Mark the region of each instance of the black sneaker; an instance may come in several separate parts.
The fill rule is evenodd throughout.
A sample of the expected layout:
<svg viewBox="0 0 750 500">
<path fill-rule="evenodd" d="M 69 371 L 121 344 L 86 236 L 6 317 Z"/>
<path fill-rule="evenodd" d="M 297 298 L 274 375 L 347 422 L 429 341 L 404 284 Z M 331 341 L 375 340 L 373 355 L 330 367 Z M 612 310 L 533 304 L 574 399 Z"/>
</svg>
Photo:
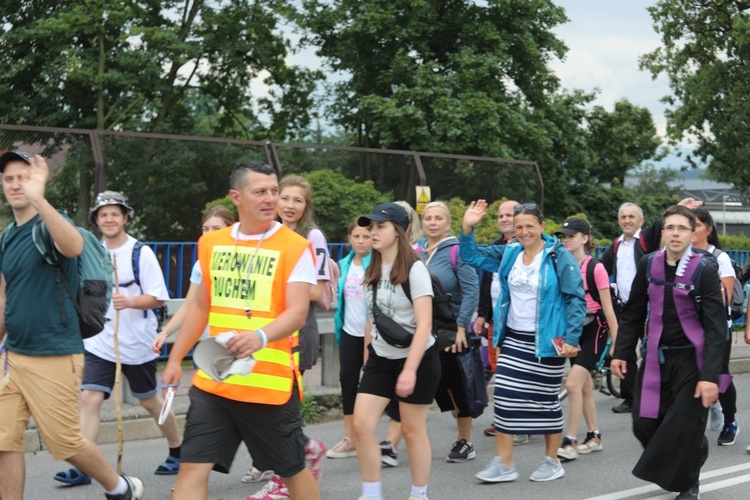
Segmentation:
<svg viewBox="0 0 750 500">
<path fill-rule="evenodd" d="M 614 413 L 631 413 L 632 411 L 632 403 L 628 401 L 624 400 L 620 405 L 611 408 Z"/>
<path fill-rule="evenodd" d="M 446 461 L 450 463 L 461 463 L 475 458 L 476 454 L 472 444 L 470 444 L 464 439 L 455 442 L 449 454 L 446 458 Z"/>
<path fill-rule="evenodd" d="M 683 491 L 677 496 L 675 500 L 697 500 L 700 498 L 699 489 L 699 483 L 697 483 L 687 490 Z"/>
<path fill-rule="evenodd" d="M 128 486 L 128 491 L 124 494 L 115 495 L 105 494 L 106 499 L 119 500 L 141 500 L 145 490 L 143 483 L 140 479 L 123 475 L 122 477 L 126 482 Z"/>
<path fill-rule="evenodd" d="M 381 459 L 382 463 L 388 466 L 393 467 L 398 466 L 398 454 L 396 449 L 391 442 L 386 440 L 380 443 L 381 455 L 382 453 Z"/>
<path fill-rule="evenodd" d="M 718 445 L 726 446 L 730 446 L 735 444 L 737 435 L 739 434 L 739 428 L 736 420 L 731 424 L 725 424 L 717 440 Z"/>
</svg>

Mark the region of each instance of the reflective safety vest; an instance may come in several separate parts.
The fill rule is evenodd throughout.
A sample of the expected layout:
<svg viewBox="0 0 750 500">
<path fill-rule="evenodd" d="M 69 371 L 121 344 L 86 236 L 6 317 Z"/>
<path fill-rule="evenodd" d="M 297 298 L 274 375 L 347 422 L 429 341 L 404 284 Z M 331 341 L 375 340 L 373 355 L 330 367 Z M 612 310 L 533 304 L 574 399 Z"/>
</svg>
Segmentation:
<svg viewBox="0 0 750 500">
<path fill-rule="evenodd" d="M 210 336 L 229 331 L 241 332 L 263 328 L 274 321 L 286 308 L 287 281 L 304 252 L 308 251 L 314 257 L 311 245 L 307 240 L 282 225 L 278 231 L 265 238 L 258 249 L 258 240 L 242 241 L 231 237 L 231 227 L 206 234 L 199 241 L 198 252 L 205 288 L 209 293 L 210 304 L 208 324 Z M 245 376 L 233 375 L 221 382 L 215 381 L 199 369 L 193 379 L 193 384 L 204 391 L 237 401 L 277 405 L 285 404 L 291 396 L 296 377 L 300 401 L 303 397 L 301 374 L 299 370 L 299 331 L 294 331 L 287 337 L 267 344 L 265 348 L 254 353 L 256 363 L 251 374 Z"/>
</svg>

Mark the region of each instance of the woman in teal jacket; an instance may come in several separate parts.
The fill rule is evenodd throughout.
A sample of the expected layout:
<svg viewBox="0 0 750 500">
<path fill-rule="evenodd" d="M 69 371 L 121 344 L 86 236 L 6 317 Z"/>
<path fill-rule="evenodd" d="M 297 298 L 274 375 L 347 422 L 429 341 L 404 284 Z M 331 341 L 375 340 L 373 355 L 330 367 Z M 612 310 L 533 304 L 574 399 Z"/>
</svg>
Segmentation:
<svg viewBox="0 0 750 500">
<path fill-rule="evenodd" d="M 501 346 L 495 381 L 495 419 L 497 456 L 476 477 L 485 482 L 513 481 L 519 477 L 512 459 L 514 434 L 543 434 L 545 438 L 545 457 L 530 479 L 534 481 L 549 481 L 564 476 L 564 471 L 556 455 L 561 441 L 564 421 L 558 398 L 566 357 L 575 357 L 586 311 L 583 284 L 578 264 L 557 239 L 544 233 L 544 219 L 537 204 L 517 205 L 514 209 L 515 238 L 509 244 L 477 247 L 474 240 L 473 227 L 486 213 L 487 204 L 483 199 L 472 203 L 465 214 L 460 241 L 461 257 L 465 263 L 487 272 L 499 272 L 500 292 L 494 311 L 494 322 L 497 333 L 493 338 L 495 346 Z"/>
<path fill-rule="evenodd" d="M 359 377 L 364 361 L 365 346 L 364 339 L 364 330 L 366 322 L 365 291 L 361 281 L 370 262 L 372 245 L 369 227 L 360 227 L 355 219 L 349 226 L 348 237 L 352 249 L 348 255 L 339 262 L 341 272 L 338 285 L 338 304 L 335 316 L 335 337 L 339 347 L 340 365 L 340 379 L 345 428 L 345 435 L 341 441 L 328 450 L 327 458 L 343 458 L 356 456 L 356 445 L 349 436 L 353 436 L 353 410 L 359 383 Z"/>
</svg>

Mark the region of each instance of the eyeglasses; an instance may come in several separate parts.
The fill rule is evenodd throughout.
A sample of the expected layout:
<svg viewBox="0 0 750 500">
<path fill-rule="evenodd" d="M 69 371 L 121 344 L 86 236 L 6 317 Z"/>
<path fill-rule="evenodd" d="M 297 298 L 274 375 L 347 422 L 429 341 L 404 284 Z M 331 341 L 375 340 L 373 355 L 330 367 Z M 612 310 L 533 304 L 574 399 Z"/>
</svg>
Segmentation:
<svg viewBox="0 0 750 500">
<path fill-rule="evenodd" d="M 10 376 L 10 372 L 8 370 L 8 349 L 4 346 L 0 348 L 0 354 L 5 353 L 4 365 L 3 370 L 4 374 L 0 382 L 0 391 L 2 391 L 5 386 L 9 383 Z"/>
<path fill-rule="evenodd" d="M 680 233 L 693 232 L 693 230 L 689 227 L 683 226 L 681 225 L 677 226 L 670 225 L 663 227 L 666 232 L 676 232 Z"/>
<path fill-rule="evenodd" d="M 528 210 L 530 211 L 539 209 L 538 205 L 535 203 L 526 203 L 522 204 L 519 204 L 514 206 L 514 212 L 517 213 L 521 212 L 524 210 Z"/>
</svg>

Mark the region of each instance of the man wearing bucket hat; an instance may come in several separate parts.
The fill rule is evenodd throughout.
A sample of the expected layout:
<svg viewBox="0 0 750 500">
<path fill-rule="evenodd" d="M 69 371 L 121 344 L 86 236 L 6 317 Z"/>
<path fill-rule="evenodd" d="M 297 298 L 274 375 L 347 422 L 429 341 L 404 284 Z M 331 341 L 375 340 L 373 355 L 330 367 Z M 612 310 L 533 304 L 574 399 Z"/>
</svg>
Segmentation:
<svg viewBox="0 0 750 500">
<path fill-rule="evenodd" d="M 186 314 L 180 334 L 170 353 L 170 357 L 162 378 L 164 385 L 176 384 L 182 376 L 181 361 L 201 336 L 204 325 L 208 322 L 210 337 L 233 336 L 224 346 L 231 355 L 228 360 L 253 357 L 255 361 L 249 373 L 237 371 L 226 377 L 200 358 L 203 365 L 194 377 L 190 393 L 191 405 L 186 424 L 181 466 L 173 498 L 207 499 L 209 476 L 212 470 L 228 474 L 239 444 L 244 441 L 259 470 L 272 470 L 282 478 L 278 483 L 271 480 L 266 498 L 277 498 L 285 485 L 292 499 L 317 500 L 321 496 L 312 469 L 319 474 L 319 457 L 309 457 L 305 449 L 308 440 L 302 431 L 303 421 L 301 413 L 302 386 L 299 365 L 299 329 L 305 325 L 310 299 L 310 288 L 317 283 L 312 246 L 306 239 L 275 220 L 279 194 L 278 175 L 270 165 L 259 161 L 243 161 L 234 167 L 230 179 L 230 198 L 238 208 L 239 224 L 202 235 L 198 245 L 198 257 L 203 277 L 204 293 L 198 294 L 194 304 Z"/>
<path fill-rule="evenodd" d="M 45 198 L 45 186 L 50 172 L 44 158 L 20 151 L 0 155 L 0 170 L 4 195 L 13 212 L 14 221 L 2 235 L 3 250 L 1 258 L 0 301 L 0 341 L 5 340 L 4 370 L 7 384 L 0 393 L 0 496 L 4 499 L 19 499 L 23 497 L 25 474 L 23 447 L 23 432 L 32 414 L 46 447 L 55 459 L 64 460 L 86 472 L 105 488 L 107 498 L 129 500 L 142 498 L 144 491 L 143 483 L 138 478 L 117 475 L 96 444 L 81 432 L 78 412 L 80 384 L 84 361 L 84 348 L 78 321 L 65 321 L 61 309 L 68 318 L 76 317 L 75 305 L 65 293 L 58 298 L 55 285 L 56 271 L 51 265 L 39 262 L 39 255 L 32 238 L 32 228 L 40 220 L 48 230 L 65 277 L 71 283 L 78 279 L 77 258 L 83 250 L 83 238 L 69 219 L 54 209 Z M 62 307 L 44 307 L 60 300 Z"/>
<path fill-rule="evenodd" d="M 122 372 L 128 380 L 132 394 L 158 423 L 163 400 L 157 388 L 156 367 L 157 354 L 152 351 L 151 344 L 157 333 L 157 319 L 153 309 L 162 305 L 169 297 L 160 266 L 153 251 L 147 246 L 138 244 L 137 240 L 126 233 L 125 228 L 132 222 L 135 212 L 121 193 L 103 190 L 96 198 L 94 205 L 89 212 L 89 219 L 102 233 L 103 243 L 117 264 L 116 276 L 119 282 L 119 293 L 113 293 L 111 303 L 106 315 L 108 319 L 102 332 L 84 341 L 85 353 L 85 364 L 81 389 L 81 425 L 84 436 L 96 442 L 100 428 L 100 411 L 102 403 L 110 396 L 114 386 L 116 366 L 114 343 L 115 311 L 119 311 L 118 336 Z M 174 414 L 170 412 L 159 426 L 166 438 L 169 449 L 168 457 L 154 472 L 158 475 L 174 475 L 179 471 L 181 437 Z M 55 474 L 54 479 L 73 486 L 89 484 L 91 479 L 75 467 Z"/>
</svg>

